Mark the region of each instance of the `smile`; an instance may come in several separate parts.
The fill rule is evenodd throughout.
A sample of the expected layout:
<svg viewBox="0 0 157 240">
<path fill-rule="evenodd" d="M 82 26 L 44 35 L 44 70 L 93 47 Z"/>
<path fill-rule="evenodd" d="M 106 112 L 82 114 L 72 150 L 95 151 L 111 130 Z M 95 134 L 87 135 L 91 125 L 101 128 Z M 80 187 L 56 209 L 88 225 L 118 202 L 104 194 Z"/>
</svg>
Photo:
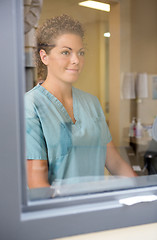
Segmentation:
<svg viewBox="0 0 157 240">
<path fill-rule="evenodd" d="M 74 72 L 78 72 L 80 70 L 78 69 L 66 69 L 67 71 Z"/>
</svg>

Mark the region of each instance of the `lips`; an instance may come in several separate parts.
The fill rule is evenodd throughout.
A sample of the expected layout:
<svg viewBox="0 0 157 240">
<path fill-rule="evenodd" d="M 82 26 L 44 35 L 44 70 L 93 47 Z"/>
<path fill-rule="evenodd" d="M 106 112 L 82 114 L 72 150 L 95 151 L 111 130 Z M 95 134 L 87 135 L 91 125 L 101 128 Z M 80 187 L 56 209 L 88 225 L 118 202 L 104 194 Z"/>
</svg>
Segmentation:
<svg viewBox="0 0 157 240">
<path fill-rule="evenodd" d="M 67 69 L 65 70 L 77 72 L 80 70 L 78 69 L 68 69 L 70 68 Z"/>
<path fill-rule="evenodd" d="M 76 69 L 68 68 L 66 69 L 67 73 L 72 74 L 78 74 L 79 73 L 79 69 Z"/>
</svg>

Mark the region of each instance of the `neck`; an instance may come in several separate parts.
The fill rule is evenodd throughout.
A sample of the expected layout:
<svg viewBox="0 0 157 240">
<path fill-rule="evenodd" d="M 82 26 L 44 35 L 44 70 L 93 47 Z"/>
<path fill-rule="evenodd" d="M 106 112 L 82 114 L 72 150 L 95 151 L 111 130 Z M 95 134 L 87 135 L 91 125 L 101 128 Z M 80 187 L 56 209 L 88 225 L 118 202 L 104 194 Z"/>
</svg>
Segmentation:
<svg viewBox="0 0 157 240">
<path fill-rule="evenodd" d="M 47 78 L 42 84 L 43 87 L 47 90 L 59 100 L 62 102 L 67 101 L 67 100 L 72 98 L 72 84 L 70 83 L 65 83 L 61 82 L 60 84 L 59 80 L 57 83 L 51 81 Z"/>
<path fill-rule="evenodd" d="M 52 81 L 52 79 L 50 80 L 47 78 L 42 85 L 42 86 L 57 98 L 63 105 L 71 118 L 74 124 L 76 122 L 73 111 L 73 106 L 72 89 L 72 84 L 70 83 L 66 83 L 58 81 Z"/>
</svg>

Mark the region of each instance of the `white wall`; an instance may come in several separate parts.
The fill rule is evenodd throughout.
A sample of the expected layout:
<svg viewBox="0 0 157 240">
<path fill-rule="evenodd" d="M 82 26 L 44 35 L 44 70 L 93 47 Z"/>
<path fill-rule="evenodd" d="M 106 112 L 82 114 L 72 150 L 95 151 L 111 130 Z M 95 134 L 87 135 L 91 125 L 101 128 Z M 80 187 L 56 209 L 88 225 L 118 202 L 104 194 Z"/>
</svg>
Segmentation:
<svg viewBox="0 0 157 240">
<path fill-rule="evenodd" d="M 156 12 L 157 8 L 157 0 L 131 0 L 131 13 L 132 11 L 131 18 L 131 71 L 140 73 L 146 72 L 148 75 L 148 80 L 149 94 L 147 99 L 142 99 L 142 102 L 137 104 L 137 112 L 138 118 L 140 118 L 142 122 L 146 124 L 153 123 L 153 119 L 156 114 L 157 116 L 157 100 L 152 99 L 152 80 L 151 75 L 157 75 L 157 16 Z"/>
</svg>

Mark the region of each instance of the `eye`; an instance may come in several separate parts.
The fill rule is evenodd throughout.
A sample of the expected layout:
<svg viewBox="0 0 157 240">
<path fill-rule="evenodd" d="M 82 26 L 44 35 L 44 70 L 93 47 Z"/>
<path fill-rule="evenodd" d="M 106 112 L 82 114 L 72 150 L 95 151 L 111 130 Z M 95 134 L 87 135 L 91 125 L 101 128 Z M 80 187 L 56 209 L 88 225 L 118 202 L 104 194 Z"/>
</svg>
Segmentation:
<svg viewBox="0 0 157 240">
<path fill-rule="evenodd" d="M 66 55 L 66 56 L 70 55 L 70 52 L 66 50 L 66 51 L 61 52 L 62 55 Z"/>
<path fill-rule="evenodd" d="M 84 56 L 85 55 L 85 51 L 81 51 L 77 54 L 80 56 Z"/>
</svg>

